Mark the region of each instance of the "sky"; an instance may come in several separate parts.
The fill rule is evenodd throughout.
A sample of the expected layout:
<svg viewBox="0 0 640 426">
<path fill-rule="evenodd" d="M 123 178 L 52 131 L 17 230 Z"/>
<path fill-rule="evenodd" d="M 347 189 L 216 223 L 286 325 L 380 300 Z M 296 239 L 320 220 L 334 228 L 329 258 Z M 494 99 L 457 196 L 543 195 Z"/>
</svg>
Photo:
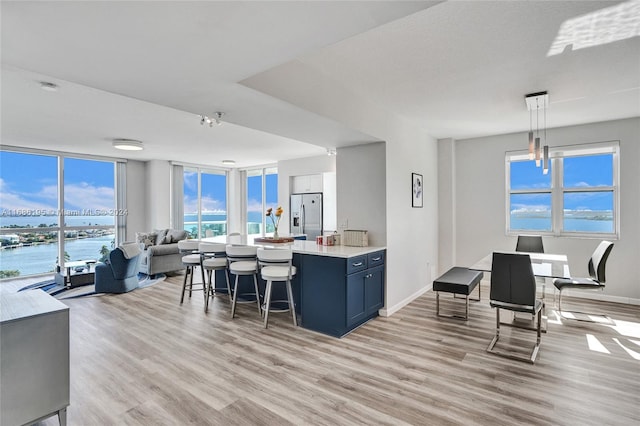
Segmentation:
<svg viewBox="0 0 640 426">
<path fill-rule="evenodd" d="M 611 154 L 576 157 L 567 157 L 563 159 L 563 187 L 568 188 L 580 188 L 588 186 L 613 186 L 613 162 Z M 511 189 L 550 189 L 552 180 L 552 169 L 547 175 L 543 174 L 541 167 L 536 167 L 534 160 L 511 162 Z M 613 210 L 613 196 L 611 192 L 587 192 L 566 194 L 564 200 L 564 210 Z M 519 196 L 512 199 L 511 210 L 539 210 L 551 207 L 551 198 L 546 194 Z"/>
<path fill-rule="evenodd" d="M 58 191 L 57 182 L 57 157 L 0 151 L 0 206 L 5 214 L 18 209 L 35 210 L 51 210 L 54 214 L 57 210 Z M 96 211 L 113 209 L 115 202 L 115 167 L 113 162 L 100 161 L 70 158 L 64 158 L 64 179 L 65 209 L 72 210 L 81 210 L 85 209 Z"/>
</svg>

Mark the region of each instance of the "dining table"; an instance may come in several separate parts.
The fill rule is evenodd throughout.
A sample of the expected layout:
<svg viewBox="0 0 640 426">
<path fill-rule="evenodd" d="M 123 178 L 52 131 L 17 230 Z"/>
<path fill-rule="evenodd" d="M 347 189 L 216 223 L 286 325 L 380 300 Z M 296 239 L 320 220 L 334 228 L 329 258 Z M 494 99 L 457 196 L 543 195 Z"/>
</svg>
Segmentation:
<svg viewBox="0 0 640 426">
<path fill-rule="evenodd" d="M 534 276 L 545 279 L 564 278 L 571 278 L 567 256 L 562 254 L 542 253 L 507 251 L 494 251 L 500 253 L 525 254 L 529 255 Z M 469 267 L 469 269 L 487 272 L 491 272 L 492 268 L 493 252 L 491 252 Z M 529 320 L 523 321 L 523 319 L 517 317 L 514 312 L 512 323 L 502 323 L 528 329 L 533 329 L 533 317 Z M 546 333 L 548 319 L 546 313 L 546 303 L 543 305 L 542 332 Z M 543 295 L 542 299 L 544 302 L 544 293 L 545 289 L 543 284 Z M 518 325 L 519 321 L 522 324 Z"/>
<path fill-rule="evenodd" d="M 525 254 L 529 255 L 534 275 L 542 278 L 571 278 L 567 256 L 562 254 L 536 253 L 508 251 L 495 251 L 501 253 L 508 253 Z M 469 269 L 487 272 L 491 272 L 493 252 L 487 255 L 469 267 Z"/>
</svg>

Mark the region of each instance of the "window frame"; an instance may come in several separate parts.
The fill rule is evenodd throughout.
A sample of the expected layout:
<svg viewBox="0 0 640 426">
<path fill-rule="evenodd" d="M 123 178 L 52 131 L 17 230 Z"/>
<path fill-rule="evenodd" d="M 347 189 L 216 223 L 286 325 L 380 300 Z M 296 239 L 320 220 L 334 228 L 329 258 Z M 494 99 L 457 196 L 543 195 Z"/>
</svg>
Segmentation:
<svg viewBox="0 0 640 426">
<path fill-rule="evenodd" d="M 620 175 L 619 171 L 620 161 L 620 146 L 619 141 L 609 141 L 594 143 L 549 147 L 549 155 L 551 179 L 551 187 L 543 189 L 520 189 L 514 190 L 510 189 L 511 177 L 511 162 L 525 160 L 530 161 L 526 150 L 506 151 L 505 156 L 505 232 L 508 236 L 534 232 L 544 236 L 608 239 L 618 240 L 620 235 Z M 564 194 L 580 192 L 613 192 L 613 232 L 564 231 Z M 564 187 L 564 158 L 580 156 L 612 154 L 612 186 Z M 511 230 L 511 196 L 518 194 L 541 194 L 551 194 L 551 231 L 544 231 L 527 229 Z"/>
<path fill-rule="evenodd" d="M 114 214 L 114 225 L 65 225 L 65 159 L 77 159 L 113 163 L 114 171 L 114 197 L 113 201 L 114 211 L 127 212 L 126 199 L 126 175 L 121 168 L 128 160 L 118 158 L 97 156 L 31 148 L 9 146 L 2 146 L 2 151 L 10 153 L 55 157 L 56 165 L 57 205 L 57 226 L 45 227 L 2 228 L 3 233 L 9 229 L 16 233 L 24 232 L 35 233 L 54 232 L 58 233 L 57 242 L 57 258 L 58 266 L 64 263 L 65 246 L 67 242 L 66 233 L 70 231 L 75 232 L 90 230 L 113 230 L 115 247 L 123 241 L 126 234 L 126 214 Z M 23 277 L 52 273 L 51 270 L 46 272 L 27 275 Z"/>
<path fill-rule="evenodd" d="M 247 188 L 246 195 L 243 200 L 245 213 L 245 219 L 244 228 L 247 235 L 262 237 L 273 234 L 273 232 L 267 233 L 267 224 L 266 216 L 262 213 L 262 222 L 260 228 L 260 233 L 256 234 L 248 234 L 248 227 L 249 223 L 248 216 L 248 181 L 249 177 L 261 176 L 261 194 L 262 212 L 265 212 L 267 208 L 267 199 L 266 176 L 272 174 L 278 175 L 278 169 L 277 165 L 262 165 L 264 166 L 252 167 L 243 169 L 245 173 L 244 186 Z M 275 170 L 275 174 L 271 172 Z M 251 176 L 248 174 L 252 173 Z"/>
<path fill-rule="evenodd" d="M 196 192 L 197 198 L 197 232 L 196 239 L 200 239 L 207 238 L 206 235 L 202 235 L 202 174 L 208 174 L 224 176 L 225 178 L 225 211 L 226 215 L 225 226 L 226 231 L 225 234 L 228 234 L 229 224 L 229 169 L 218 168 L 207 166 L 184 164 L 179 164 L 183 166 L 182 173 L 182 185 L 184 185 L 184 174 L 189 171 L 195 173 L 197 177 L 197 188 Z M 184 192 L 181 201 L 183 207 L 182 216 L 182 229 L 184 229 Z"/>
</svg>

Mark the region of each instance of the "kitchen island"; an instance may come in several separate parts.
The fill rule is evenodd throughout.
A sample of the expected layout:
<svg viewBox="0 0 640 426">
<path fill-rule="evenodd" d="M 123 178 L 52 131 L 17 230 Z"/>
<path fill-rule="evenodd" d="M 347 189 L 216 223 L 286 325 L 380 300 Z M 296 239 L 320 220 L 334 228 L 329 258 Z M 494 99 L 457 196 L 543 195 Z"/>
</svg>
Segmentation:
<svg viewBox="0 0 640 426">
<path fill-rule="evenodd" d="M 386 251 L 385 247 L 324 246 L 312 241 L 297 240 L 286 244 L 255 244 L 264 247 L 291 247 L 294 254 L 293 263 L 297 269 L 297 273 L 292 282 L 295 303 L 300 326 L 336 337 L 341 337 L 378 315 L 378 311 L 384 304 L 385 263 Z M 216 281 L 221 288 L 225 277 L 221 275 Z M 253 286 L 251 279 L 246 279 L 245 285 Z M 284 293 L 277 298 L 274 293 L 274 299 L 285 299 Z"/>
<path fill-rule="evenodd" d="M 295 286 L 300 292 L 299 311 L 301 319 L 300 323 L 302 327 L 337 337 L 341 337 L 368 321 L 378 316 L 378 310 L 384 306 L 384 290 L 385 276 L 384 269 L 386 250 L 380 247 L 319 246 L 313 242 L 302 242 L 293 247 L 294 255 L 294 264 L 298 269 L 297 285 Z"/>
</svg>

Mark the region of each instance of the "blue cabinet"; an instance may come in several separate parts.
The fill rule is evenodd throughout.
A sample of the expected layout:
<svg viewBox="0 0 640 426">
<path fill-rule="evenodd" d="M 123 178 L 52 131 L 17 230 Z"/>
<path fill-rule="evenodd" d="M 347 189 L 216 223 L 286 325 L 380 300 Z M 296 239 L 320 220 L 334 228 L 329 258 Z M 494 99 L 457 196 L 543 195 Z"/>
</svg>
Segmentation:
<svg viewBox="0 0 640 426">
<path fill-rule="evenodd" d="M 384 305 L 384 268 L 385 250 L 349 258 L 343 258 L 302 254 L 294 255 L 294 262 L 298 268 L 299 281 L 301 326 L 337 337 L 341 337 L 355 328 L 378 315 L 378 310 Z"/>
</svg>

